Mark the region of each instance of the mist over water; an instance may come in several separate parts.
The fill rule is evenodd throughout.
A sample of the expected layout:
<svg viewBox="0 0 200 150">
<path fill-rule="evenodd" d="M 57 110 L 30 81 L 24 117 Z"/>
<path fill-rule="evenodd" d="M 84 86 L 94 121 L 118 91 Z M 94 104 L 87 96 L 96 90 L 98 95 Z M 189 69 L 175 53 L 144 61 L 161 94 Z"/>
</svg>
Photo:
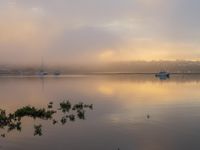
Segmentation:
<svg viewBox="0 0 200 150">
<path fill-rule="evenodd" d="M 72 0 L 0 0 L 0 137 L 0 150 L 33 150 L 37 149 L 52 150 L 156 150 L 200 150 L 200 124 L 200 34 L 200 1 L 195 0 Z"/>
<path fill-rule="evenodd" d="M 121 0 L 117 1 L 111 0 L 109 2 L 105 0 L 97 1 L 87 0 L 85 3 L 80 0 L 75 2 L 59 0 L 55 1 L 50 1 L 44 0 L 40 1 L 10 0 L 1 0 L 0 3 L 0 55 L 0 65 L 4 64 L 19 65 L 39 65 L 41 61 L 41 57 L 44 57 L 46 64 L 57 65 L 64 65 L 76 63 L 100 63 L 116 61 L 118 62 L 133 61 L 172 60 L 187 60 L 198 61 L 200 56 L 199 49 L 199 7 L 199 2 L 195 0 L 176 0 L 175 2 L 172 0 Z"/>
</svg>

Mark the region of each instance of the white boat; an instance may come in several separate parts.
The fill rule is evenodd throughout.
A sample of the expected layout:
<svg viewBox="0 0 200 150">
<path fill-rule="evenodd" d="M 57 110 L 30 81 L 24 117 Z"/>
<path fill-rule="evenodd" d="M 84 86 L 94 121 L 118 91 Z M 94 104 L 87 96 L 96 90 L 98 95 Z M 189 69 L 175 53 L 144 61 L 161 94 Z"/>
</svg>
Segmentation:
<svg viewBox="0 0 200 150">
<path fill-rule="evenodd" d="M 157 77 L 165 79 L 163 78 L 169 78 L 170 77 L 170 73 L 163 71 L 160 72 L 155 74 L 156 78 Z"/>
<path fill-rule="evenodd" d="M 38 75 L 43 76 L 48 75 L 48 72 L 46 72 L 42 70 L 40 71 L 39 71 Z"/>
</svg>

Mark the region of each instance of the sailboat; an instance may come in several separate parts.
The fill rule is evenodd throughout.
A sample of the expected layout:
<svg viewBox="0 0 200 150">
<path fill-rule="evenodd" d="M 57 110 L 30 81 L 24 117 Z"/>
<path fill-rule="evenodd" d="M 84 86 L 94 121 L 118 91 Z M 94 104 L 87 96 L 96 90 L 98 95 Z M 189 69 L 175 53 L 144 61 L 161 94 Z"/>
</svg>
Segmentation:
<svg viewBox="0 0 200 150">
<path fill-rule="evenodd" d="M 47 73 L 44 69 L 44 65 L 43 58 L 42 59 L 40 72 L 39 70 L 38 75 L 40 76 L 44 76 L 48 75 L 48 71 Z"/>
<path fill-rule="evenodd" d="M 54 74 L 56 76 L 58 76 L 62 74 L 58 71 L 55 71 Z"/>
</svg>

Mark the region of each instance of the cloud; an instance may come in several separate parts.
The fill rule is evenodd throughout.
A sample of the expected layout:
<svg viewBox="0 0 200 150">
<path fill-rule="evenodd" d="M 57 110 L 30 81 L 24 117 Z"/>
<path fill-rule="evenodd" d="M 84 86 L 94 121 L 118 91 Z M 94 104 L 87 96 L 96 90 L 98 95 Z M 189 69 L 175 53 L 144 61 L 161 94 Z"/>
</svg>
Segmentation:
<svg viewBox="0 0 200 150">
<path fill-rule="evenodd" d="M 64 63 L 73 62 L 118 61 L 137 60 L 168 59 L 172 60 L 177 59 L 185 59 L 196 60 L 200 56 L 199 51 L 200 22 L 199 17 L 200 11 L 199 7 L 200 3 L 198 0 L 100 0 L 79 0 L 75 1 L 67 0 L 5 0 L 0 1 L 0 54 L 0 63 L 38 63 L 42 56 L 45 58 L 48 63 Z"/>
<path fill-rule="evenodd" d="M 83 61 L 86 62 L 95 61 L 97 56 L 102 50 L 103 49 L 108 48 L 106 49 L 118 47 L 116 46 L 123 41 L 122 39 L 112 32 L 107 31 L 105 28 L 93 27 L 82 27 L 80 28 L 71 29 L 66 30 L 59 36 L 57 38 L 52 44 L 50 50 L 48 51 L 49 55 L 54 56 L 54 59 L 58 62 L 62 62 L 73 61 L 75 57 L 77 62 L 81 63 L 79 62 Z M 63 55 L 64 59 L 60 59 L 62 58 Z"/>
</svg>

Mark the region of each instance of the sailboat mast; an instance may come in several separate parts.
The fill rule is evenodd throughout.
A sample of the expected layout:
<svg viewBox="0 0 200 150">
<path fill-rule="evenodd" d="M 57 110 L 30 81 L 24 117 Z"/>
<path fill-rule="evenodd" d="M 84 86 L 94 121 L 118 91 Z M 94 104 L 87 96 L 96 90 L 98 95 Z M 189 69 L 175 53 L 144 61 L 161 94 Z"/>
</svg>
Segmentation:
<svg viewBox="0 0 200 150">
<path fill-rule="evenodd" d="M 41 71 L 44 71 L 44 61 L 42 56 L 41 61 Z"/>
</svg>

